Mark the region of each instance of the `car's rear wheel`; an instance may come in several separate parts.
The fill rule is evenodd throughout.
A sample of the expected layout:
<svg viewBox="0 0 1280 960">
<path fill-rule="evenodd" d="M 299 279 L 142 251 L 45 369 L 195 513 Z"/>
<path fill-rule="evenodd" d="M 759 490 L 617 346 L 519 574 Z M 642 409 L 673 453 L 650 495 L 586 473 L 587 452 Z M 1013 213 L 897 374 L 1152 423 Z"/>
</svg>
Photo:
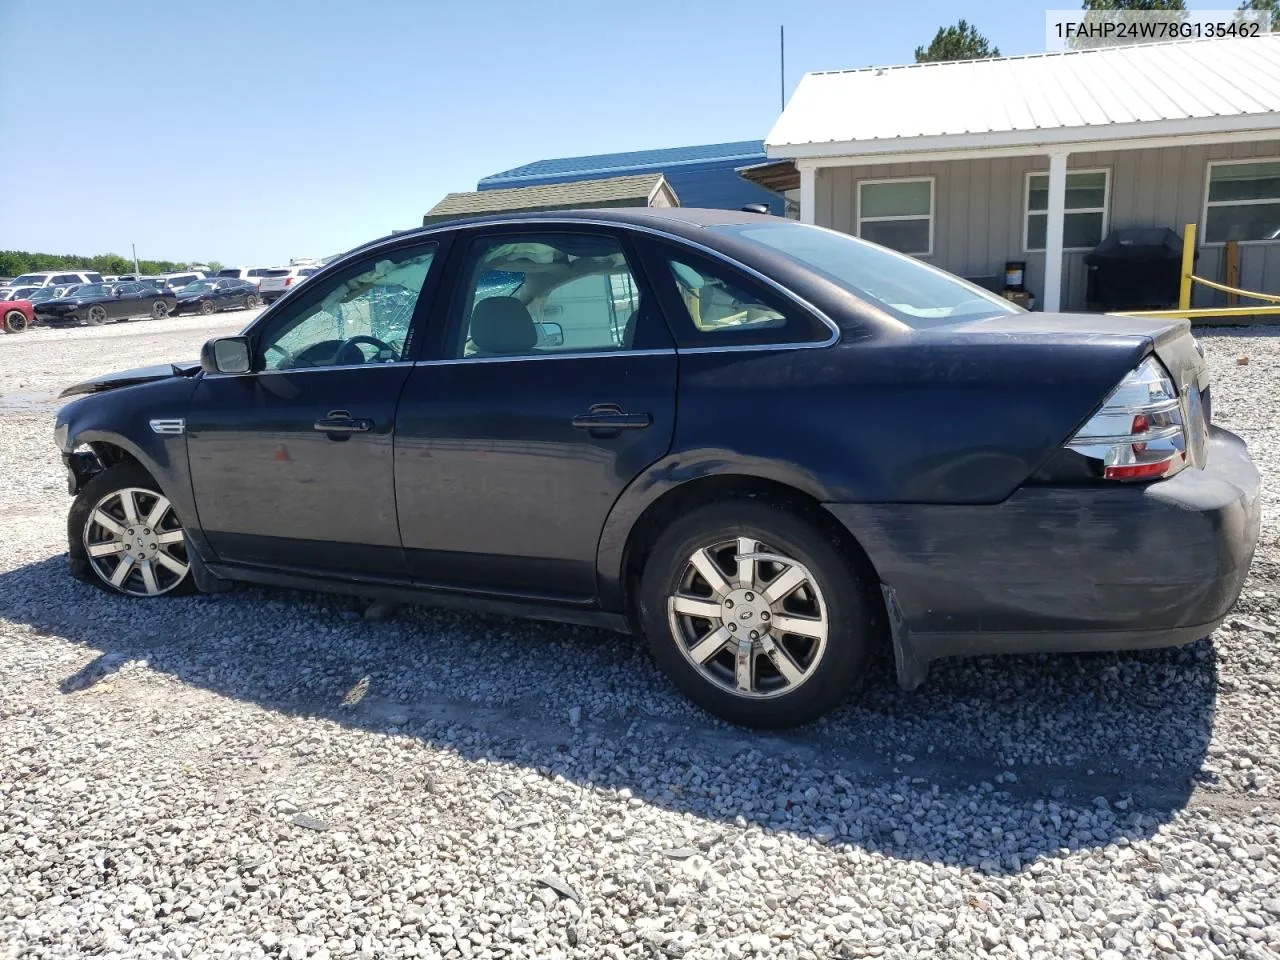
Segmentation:
<svg viewBox="0 0 1280 960">
<path fill-rule="evenodd" d="M 3 325 L 4 332 L 14 334 L 21 333 L 27 330 L 29 326 L 29 322 L 27 316 L 21 310 L 13 309 L 8 311 L 4 314 Z"/>
<path fill-rule="evenodd" d="M 200 302 L 199 310 L 202 315 L 212 315 L 215 311 L 215 307 L 212 301 L 209 300 L 205 300 Z"/>
<path fill-rule="evenodd" d="M 152 305 L 151 314 L 154 319 L 163 319 L 169 315 L 169 309 L 167 303 L 162 300 L 155 300 Z"/>
<path fill-rule="evenodd" d="M 865 672 L 873 645 L 873 624 L 864 586 L 852 562 L 824 530 L 794 512 L 743 499 L 703 507 L 683 516 L 660 536 L 647 559 L 640 585 L 640 621 L 656 661 L 688 697 L 708 711 L 731 722 L 756 727 L 786 727 L 813 720 L 839 703 Z"/>
<path fill-rule="evenodd" d="M 107 313 L 104 307 L 98 305 L 90 307 L 86 315 L 86 323 L 91 326 L 102 325 L 107 319 Z"/>
<path fill-rule="evenodd" d="M 195 591 L 184 531 L 170 501 L 164 496 L 148 473 L 136 463 L 120 463 L 92 477 L 74 501 L 68 520 L 69 555 L 73 573 L 106 591 L 138 597 L 187 594 Z"/>
<path fill-rule="evenodd" d="M 255 309 L 261 305 L 258 297 L 254 295 L 250 295 L 246 297 L 245 304 L 245 309 Z"/>
</svg>

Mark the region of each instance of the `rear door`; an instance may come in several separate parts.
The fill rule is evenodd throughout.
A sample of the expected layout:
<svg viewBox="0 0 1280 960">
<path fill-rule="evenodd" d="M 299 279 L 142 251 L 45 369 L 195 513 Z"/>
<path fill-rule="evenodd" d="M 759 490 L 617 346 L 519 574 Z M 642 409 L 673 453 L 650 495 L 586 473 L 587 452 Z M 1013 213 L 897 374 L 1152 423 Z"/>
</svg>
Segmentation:
<svg viewBox="0 0 1280 960">
<path fill-rule="evenodd" d="M 406 555 L 415 579 L 431 583 L 552 599 L 588 601 L 596 596 L 596 553 L 605 519 L 624 487 L 669 449 L 674 428 L 678 360 L 670 337 L 622 231 L 531 227 L 478 229 L 459 239 L 449 273 L 457 279 L 449 306 L 436 317 L 432 358 L 416 364 L 404 389 L 396 418 L 396 498 Z"/>
</svg>

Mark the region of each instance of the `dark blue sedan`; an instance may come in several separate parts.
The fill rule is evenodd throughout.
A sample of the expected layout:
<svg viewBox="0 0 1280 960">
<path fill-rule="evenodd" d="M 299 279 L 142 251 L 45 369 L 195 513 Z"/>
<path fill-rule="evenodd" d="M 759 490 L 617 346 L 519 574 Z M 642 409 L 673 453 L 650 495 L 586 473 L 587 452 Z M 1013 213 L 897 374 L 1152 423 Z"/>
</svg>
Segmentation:
<svg viewBox="0 0 1280 960">
<path fill-rule="evenodd" d="M 140 598 L 229 589 L 235 581 L 323 590 L 584 623 L 645 636 L 656 660 L 691 698 L 724 719 L 757 726 L 791 725 L 819 716 L 857 687 L 878 647 L 891 648 L 903 686 L 920 684 L 934 658 L 999 652 L 1108 650 L 1181 644 L 1208 635 L 1232 609 L 1250 564 L 1259 528 L 1259 477 L 1239 437 L 1212 425 L 1207 367 L 1185 321 L 1027 313 L 1002 298 L 913 259 L 842 234 L 767 216 L 681 209 L 538 213 L 447 223 L 377 241 L 339 258 L 237 335 L 209 341 L 199 362 L 108 375 L 68 389 L 56 432 L 69 469 L 71 572 L 109 591 Z"/>
<path fill-rule="evenodd" d="M 176 304 L 173 314 L 189 313 L 209 315 L 222 310 L 237 310 L 254 309 L 262 304 L 255 285 L 233 278 L 210 278 L 191 282 L 175 292 Z"/>
</svg>

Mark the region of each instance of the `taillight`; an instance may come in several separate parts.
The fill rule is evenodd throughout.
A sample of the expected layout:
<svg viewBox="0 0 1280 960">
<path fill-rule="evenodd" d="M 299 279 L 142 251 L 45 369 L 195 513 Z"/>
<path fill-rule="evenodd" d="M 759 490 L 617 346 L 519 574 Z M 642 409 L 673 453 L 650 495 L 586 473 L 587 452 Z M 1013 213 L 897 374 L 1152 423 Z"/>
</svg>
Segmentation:
<svg viewBox="0 0 1280 960">
<path fill-rule="evenodd" d="M 1097 412 L 1068 442 L 1067 447 L 1101 467 L 1102 477 L 1113 480 L 1147 480 L 1171 476 L 1183 468 L 1187 461 L 1187 436 L 1175 385 L 1155 356 L 1150 356 L 1122 380 Z"/>
<path fill-rule="evenodd" d="M 294 277 L 287 277 L 284 284 L 286 287 L 290 285 L 294 282 Z"/>
</svg>

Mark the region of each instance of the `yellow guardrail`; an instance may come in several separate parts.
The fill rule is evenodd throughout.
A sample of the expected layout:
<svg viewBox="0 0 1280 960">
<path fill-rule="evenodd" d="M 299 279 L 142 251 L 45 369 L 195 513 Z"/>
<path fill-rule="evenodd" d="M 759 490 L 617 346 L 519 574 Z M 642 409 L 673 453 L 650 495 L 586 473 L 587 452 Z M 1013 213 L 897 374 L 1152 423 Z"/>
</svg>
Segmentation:
<svg viewBox="0 0 1280 960">
<path fill-rule="evenodd" d="M 1174 309 L 1114 312 L 1109 315 L 1133 317 L 1204 319 L 1255 316 L 1280 316 L 1280 296 L 1245 290 L 1195 276 L 1193 272 L 1196 247 L 1197 224 L 1191 223 L 1184 226 L 1178 308 Z M 1191 308 L 1191 300 L 1194 283 L 1229 294 L 1229 304 L 1236 296 L 1277 304 L 1274 306 L 1230 306 L 1218 308 Z"/>
</svg>

